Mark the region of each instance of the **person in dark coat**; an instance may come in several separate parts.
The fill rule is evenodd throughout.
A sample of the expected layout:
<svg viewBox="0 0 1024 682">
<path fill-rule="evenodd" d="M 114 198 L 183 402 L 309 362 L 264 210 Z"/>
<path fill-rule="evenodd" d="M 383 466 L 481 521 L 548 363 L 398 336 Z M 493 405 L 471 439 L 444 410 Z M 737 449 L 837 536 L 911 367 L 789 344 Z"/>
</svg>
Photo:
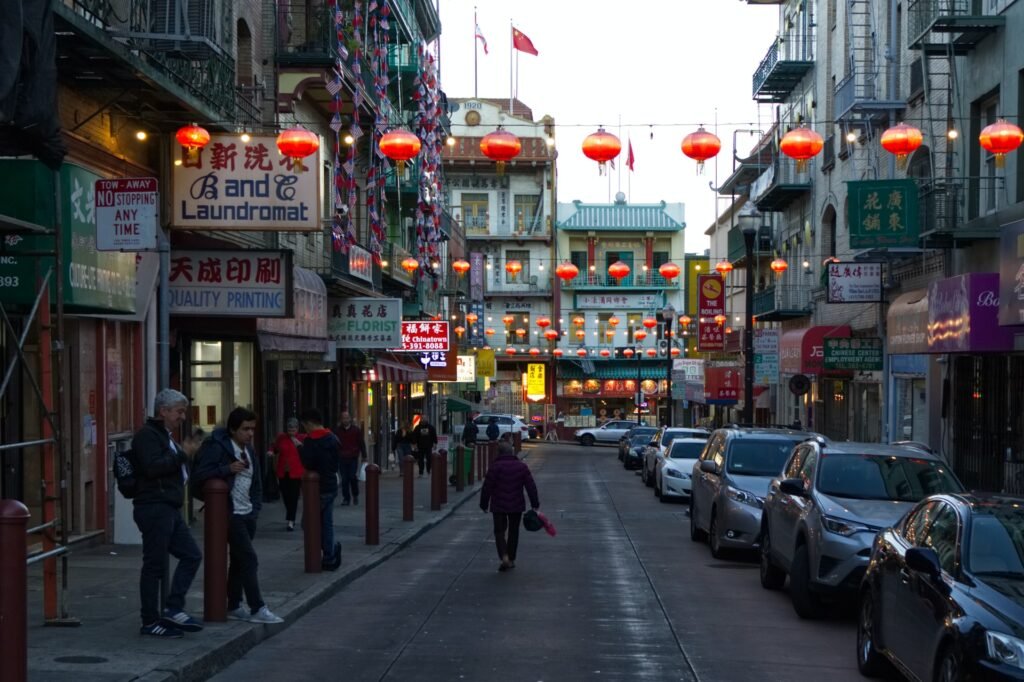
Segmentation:
<svg viewBox="0 0 1024 682">
<path fill-rule="evenodd" d="M 500 435 L 500 428 L 498 424 L 498 418 L 495 416 L 490 416 L 487 427 L 485 432 L 487 437 L 490 441 L 497 441 Z"/>
<path fill-rule="evenodd" d="M 462 441 L 464 445 L 475 445 L 479 431 L 479 429 L 471 416 L 467 416 L 467 420 L 462 433 Z"/>
<path fill-rule="evenodd" d="M 337 437 L 328 429 L 323 427 L 323 418 L 319 410 L 310 407 L 299 416 L 303 426 L 308 435 L 299 448 L 299 453 L 303 466 L 308 470 L 316 472 L 319 476 L 319 486 L 321 521 L 322 569 L 333 571 L 341 566 L 341 544 L 335 541 L 333 519 L 333 503 L 338 493 L 338 478 L 340 458 L 340 444 Z"/>
<path fill-rule="evenodd" d="M 480 506 L 483 511 L 492 513 L 496 548 L 501 561 L 498 570 L 503 572 L 515 567 L 519 532 L 522 516 L 526 509 L 524 495 L 524 490 L 529 497 L 531 508 L 535 510 L 540 506 L 537 489 L 528 465 L 516 457 L 512 444 L 504 440 L 498 443 L 498 455 L 487 472 L 481 492 Z"/>
<path fill-rule="evenodd" d="M 424 476 L 424 469 L 428 474 L 431 470 L 431 457 L 434 447 L 438 441 L 435 427 L 426 420 L 426 418 L 421 418 L 418 424 L 415 425 L 412 436 L 414 445 L 416 449 L 415 454 L 419 469 L 419 476 Z"/>
</svg>

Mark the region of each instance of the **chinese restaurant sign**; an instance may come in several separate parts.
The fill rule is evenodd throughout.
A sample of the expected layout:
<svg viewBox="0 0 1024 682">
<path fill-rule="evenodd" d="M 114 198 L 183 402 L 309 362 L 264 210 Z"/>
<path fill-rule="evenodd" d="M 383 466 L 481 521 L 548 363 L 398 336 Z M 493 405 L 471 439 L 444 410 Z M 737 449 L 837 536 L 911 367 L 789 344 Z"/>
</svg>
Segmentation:
<svg viewBox="0 0 1024 682">
<path fill-rule="evenodd" d="M 493 378 L 496 372 L 494 350 L 491 348 L 481 348 L 477 353 L 476 372 L 477 376 Z"/>
<path fill-rule="evenodd" d="M 883 348 L 882 339 L 877 337 L 861 338 L 824 338 L 824 370 L 833 370 L 878 371 L 883 370 Z"/>
<path fill-rule="evenodd" d="M 328 338 L 334 340 L 338 348 L 397 348 L 401 343 L 401 319 L 402 299 L 361 297 L 357 298 L 337 299 L 331 301 L 331 315 L 328 321 Z"/>
<path fill-rule="evenodd" d="M 254 136 L 246 144 L 234 135 L 213 135 L 208 146 L 198 151 L 195 160 L 190 160 L 182 148 L 175 145 L 176 160 L 182 163 L 172 167 L 172 223 L 175 228 L 191 229 L 202 228 L 235 231 L 315 231 L 321 229 L 319 210 L 320 172 L 319 151 L 302 160 L 306 170 L 297 171 L 294 160 L 279 153 L 274 136 Z"/>
<path fill-rule="evenodd" d="M 445 321 L 402 321 L 401 347 L 394 349 L 407 352 L 449 351 L 449 323 Z"/>
<path fill-rule="evenodd" d="M 454 353 L 450 353 L 446 351 L 433 351 L 420 353 L 419 361 L 427 371 L 427 380 L 430 382 L 456 382 L 458 379 L 458 362 L 457 357 Z"/>
<path fill-rule="evenodd" d="M 266 317 L 290 317 L 292 313 L 292 251 L 216 251 L 175 251 L 171 252 L 169 277 L 170 313 L 180 315 Z"/>
<path fill-rule="evenodd" d="M 999 294 L 999 308 L 998 321 L 1000 325 L 1024 325 L 1024 219 L 1003 226 L 1001 230 L 1000 249 Z"/>
<path fill-rule="evenodd" d="M 575 308 L 579 309 L 588 308 L 606 308 L 610 306 L 626 309 L 652 310 L 664 306 L 664 294 L 625 294 L 621 293 L 607 294 L 575 294 Z"/>
<path fill-rule="evenodd" d="M 543 399 L 546 395 L 546 388 L 545 365 L 537 363 L 531 363 L 527 365 L 526 396 L 529 400 L 538 401 Z"/>
<path fill-rule="evenodd" d="M 830 262 L 827 267 L 828 278 L 827 297 L 827 303 L 867 303 L 880 302 L 882 298 L 882 264 L 873 262 Z"/>
<path fill-rule="evenodd" d="M 915 182 L 910 179 L 897 180 L 853 181 L 848 183 L 848 206 L 849 244 L 851 249 L 895 247 L 918 247 L 919 230 L 918 192 Z"/>
<path fill-rule="evenodd" d="M 738 367 L 708 367 L 705 369 L 704 390 L 705 404 L 711 405 L 716 404 L 732 404 L 738 401 L 741 395 L 743 383 L 743 370 Z"/>
<path fill-rule="evenodd" d="M 718 315 L 725 315 L 725 307 L 724 284 L 721 277 L 717 275 L 700 275 L 698 279 L 698 344 L 697 348 L 699 352 L 724 350 L 724 325 L 719 324 L 713 319 Z"/>
</svg>

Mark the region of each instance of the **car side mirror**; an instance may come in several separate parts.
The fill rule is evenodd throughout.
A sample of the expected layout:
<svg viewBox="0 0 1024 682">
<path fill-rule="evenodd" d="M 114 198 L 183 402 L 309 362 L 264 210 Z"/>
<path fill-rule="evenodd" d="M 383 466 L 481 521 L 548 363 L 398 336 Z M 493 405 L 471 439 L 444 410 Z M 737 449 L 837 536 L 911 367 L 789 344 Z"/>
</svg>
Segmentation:
<svg viewBox="0 0 1024 682">
<path fill-rule="evenodd" d="M 939 578 L 941 574 L 941 565 L 937 554 L 933 549 L 926 547 L 912 547 L 907 550 L 905 558 L 907 567 L 917 572 L 923 573 L 933 580 Z"/>
<path fill-rule="evenodd" d="M 700 464 L 700 469 L 702 472 L 714 474 L 718 474 L 718 468 L 716 464 L 713 460 L 703 460 Z"/>
<path fill-rule="evenodd" d="M 780 492 L 790 495 L 797 496 L 805 496 L 806 494 L 805 484 L 802 478 L 791 478 L 780 480 L 779 487 Z"/>
</svg>

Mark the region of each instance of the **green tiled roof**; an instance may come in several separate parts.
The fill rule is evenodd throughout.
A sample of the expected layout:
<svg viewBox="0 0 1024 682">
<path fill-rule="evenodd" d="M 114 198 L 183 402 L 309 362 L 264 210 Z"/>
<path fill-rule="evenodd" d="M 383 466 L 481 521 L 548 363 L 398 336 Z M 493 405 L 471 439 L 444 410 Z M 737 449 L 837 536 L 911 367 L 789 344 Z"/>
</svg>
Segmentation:
<svg viewBox="0 0 1024 682">
<path fill-rule="evenodd" d="M 558 363 L 558 379 L 583 379 L 587 378 L 606 379 L 636 379 L 637 375 L 636 360 L 613 364 L 605 363 L 595 360 L 595 371 L 590 374 L 584 373 L 581 367 L 564 360 Z M 640 376 L 642 380 L 650 379 L 658 380 L 667 378 L 667 370 L 664 364 L 650 364 L 646 361 L 641 361 Z"/>
<path fill-rule="evenodd" d="M 658 204 L 584 204 L 580 202 L 574 202 L 575 212 L 564 220 L 558 223 L 558 228 L 568 230 L 664 231 L 675 232 L 685 229 L 685 224 L 678 221 L 666 212 L 665 201 Z"/>
</svg>

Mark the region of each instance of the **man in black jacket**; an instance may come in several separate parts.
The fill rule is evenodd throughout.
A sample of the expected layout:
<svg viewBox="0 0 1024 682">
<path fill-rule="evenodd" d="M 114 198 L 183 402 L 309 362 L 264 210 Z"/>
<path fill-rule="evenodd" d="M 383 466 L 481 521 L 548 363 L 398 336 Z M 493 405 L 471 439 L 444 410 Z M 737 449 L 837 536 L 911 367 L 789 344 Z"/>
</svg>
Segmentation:
<svg viewBox="0 0 1024 682">
<path fill-rule="evenodd" d="M 203 625 L 184 611 L 185 597 L 199 567 L 202 556 L 180 512 L 184 499 L 185 483 L 188 477 L 187 456 L 171 435 L 184 421 L 189 400 L 183 394 L 172 389 L 164 389 L 157 394 L 154 403 L 154 414 L 134 436 L 132 446 L 138 489 L 133 500 L 133 515 L 143 539 L 143 563 L 140 578 L 140 593 L 142 626 L 140 634 L 166 638 L 181 638 L 184 632 L 199 632 Z M 178 561 L 161 613 L 158 602 L 159 589 L 169 555 L 176 557 Z"/>
<path fill-rule="evenodd" d="M 299 416 L 307 436 L 299 448 L 300 459 L 307 471 L 317 472 L 319 479 L 321 525 L 322 569 L 333 571 L 338 569 L 341 563 L 341 544 L 334 541 L 333 512 L 333 504 L 338 492 L 338 478 L 340 458 L 340 444 L 338 438 L 328 429 L 323 427 L 323 418 L 319 410 L 312 408 L 306 410 Z"/>
</svg>

